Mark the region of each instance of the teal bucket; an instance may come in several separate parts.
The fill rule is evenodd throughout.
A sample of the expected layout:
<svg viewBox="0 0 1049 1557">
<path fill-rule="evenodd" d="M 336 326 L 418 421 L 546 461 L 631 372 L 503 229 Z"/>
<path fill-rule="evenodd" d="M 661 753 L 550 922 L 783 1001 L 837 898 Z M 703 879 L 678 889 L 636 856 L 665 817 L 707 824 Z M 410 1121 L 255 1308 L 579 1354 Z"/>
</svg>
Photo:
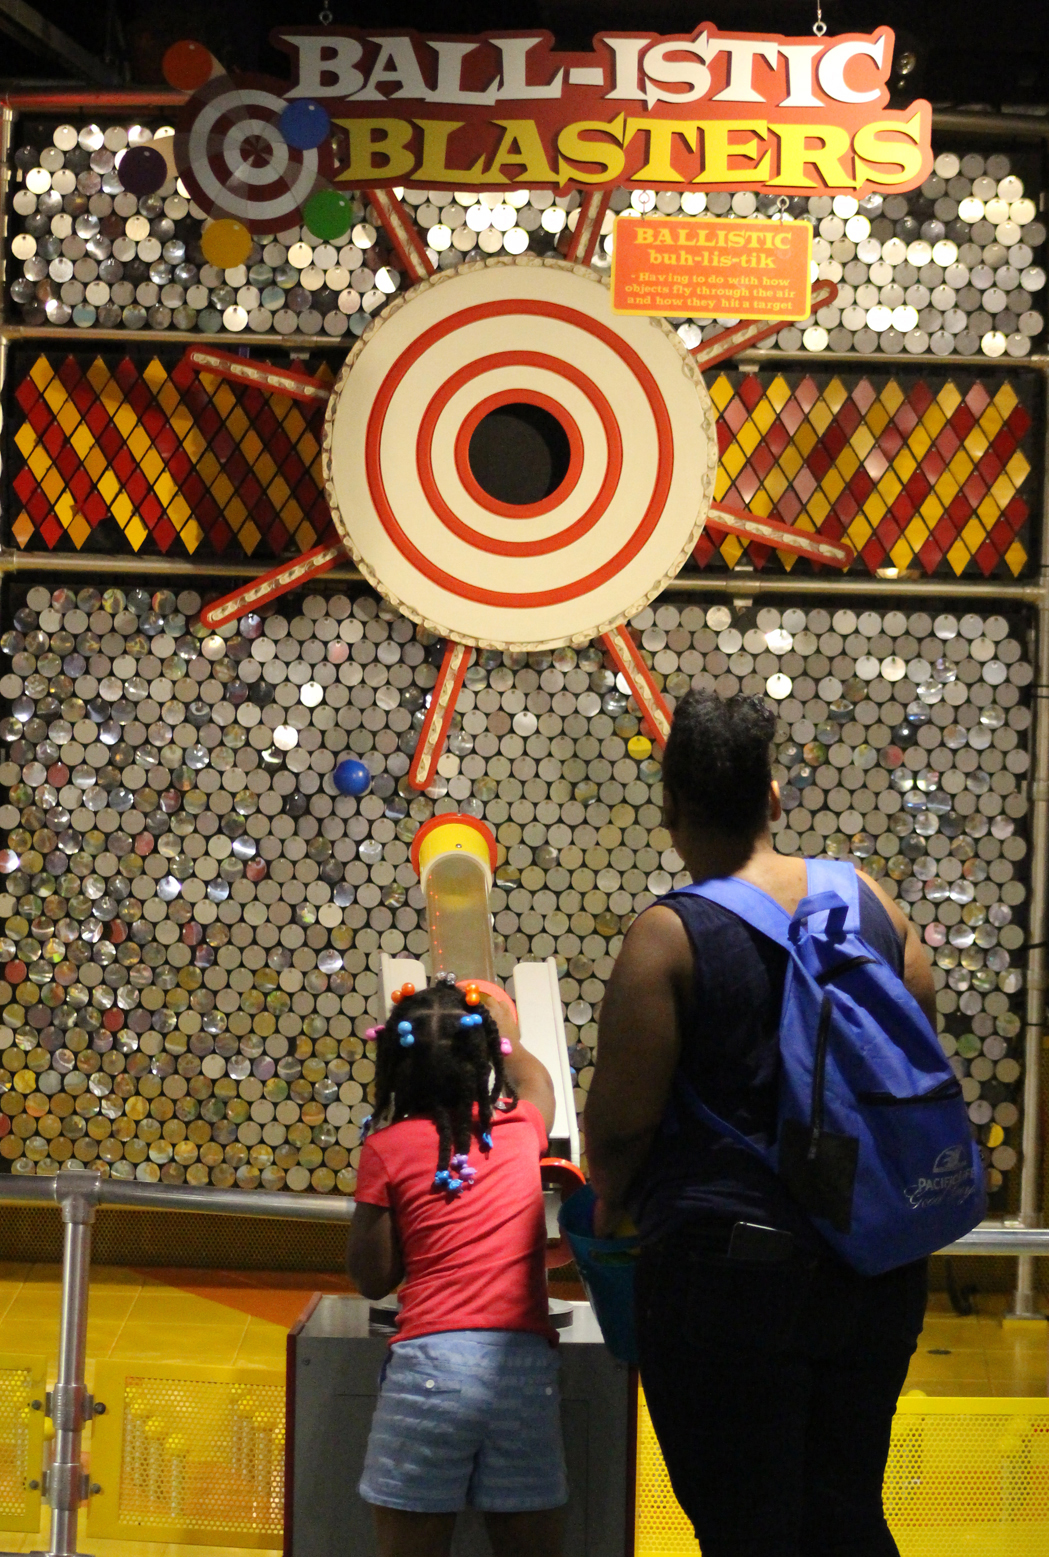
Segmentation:
<svg viewBox="0 0 1049 1557">
<path fill-rule="evenodd" d="M 638 1237 L 600 1239 L 593 1236 L 594 1192 L 587 1185 L 571 1196 L 560 1208 L 559 1222 L 570 1246 L 586 1292 L 599 1324 L 607 1348 L 619 1361 L 637 1364 L 634 1306 L 635 1269 L 639 1245 Z"/>
</svg>

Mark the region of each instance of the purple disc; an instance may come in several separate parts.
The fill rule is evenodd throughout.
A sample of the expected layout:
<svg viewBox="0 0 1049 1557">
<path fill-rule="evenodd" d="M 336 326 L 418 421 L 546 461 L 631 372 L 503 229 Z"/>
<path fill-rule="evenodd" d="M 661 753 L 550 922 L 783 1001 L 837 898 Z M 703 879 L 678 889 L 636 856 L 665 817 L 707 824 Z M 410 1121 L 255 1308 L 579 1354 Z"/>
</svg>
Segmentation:
<svg viewBox="0 0 1049 1557">
<path fill-rule="evenodd" d="M 126 191 L 140 198 L 157 193 L 167 181 L 169 176 L 167 164 L 161 153 L 151 146 L 142 145 L 129 148 L 119 164 L 118 174 Z"/>
</svg>

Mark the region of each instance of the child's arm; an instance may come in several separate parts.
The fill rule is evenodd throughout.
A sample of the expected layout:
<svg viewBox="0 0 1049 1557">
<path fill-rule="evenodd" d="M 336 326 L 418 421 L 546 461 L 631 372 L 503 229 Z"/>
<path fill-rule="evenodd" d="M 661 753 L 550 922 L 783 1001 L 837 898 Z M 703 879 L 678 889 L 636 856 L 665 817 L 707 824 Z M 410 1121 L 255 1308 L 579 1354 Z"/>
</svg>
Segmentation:
<svg viewBox="0 0 1049 1557">
<path fill-rule="evenodd" d="M 400 1284 L 404 1276 L 403 1261 L 390 1208 L 358 1201 L 350 1227 L 347 1250 L 347 1270 L 363 1297 L 375 1300 L 385 1296 Z"/>
<path fill-rule="evenodd" d="M 518 1024 L 512 1004 L 507 996 L 493 997 L 486 993 L 483 998 L 499 1029 L 500 1036 L 509 1040 L 512 1051 L 504 1057 L 505 1075 L 520 1099 L 531 1102 L 541 1112 L 548 1135 L 554 1124 L 556 1104 L 553 1085 L 546 1067 L 521 1044 Z"/>
</svg>

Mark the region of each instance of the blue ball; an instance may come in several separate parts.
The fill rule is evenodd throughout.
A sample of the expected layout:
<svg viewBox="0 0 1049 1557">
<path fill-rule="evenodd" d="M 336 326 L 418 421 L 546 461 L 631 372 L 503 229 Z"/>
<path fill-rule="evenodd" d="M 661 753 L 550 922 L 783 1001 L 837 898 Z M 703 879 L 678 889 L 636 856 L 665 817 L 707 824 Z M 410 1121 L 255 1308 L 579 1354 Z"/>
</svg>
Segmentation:
<svg viewBox="0 0 1049 1557">
<path fill-rule="evenodd" d="M 363 796 L 369 789 L 373 778 L 364 763 L 352 758 L 345 758 L 336 765 L 334 772 L 334 782 L 337 789 L 342 795 Z"/>
<path fill-rule="evenodd" d="M 302 150 L 315 148 L 323 142 L 330 132 L 330 118 L 325 108 L 315 100 L 303 98 L 291 101 L 281 114 L 279 121 L 279 130 L 287 145 Z"/>
</svg>

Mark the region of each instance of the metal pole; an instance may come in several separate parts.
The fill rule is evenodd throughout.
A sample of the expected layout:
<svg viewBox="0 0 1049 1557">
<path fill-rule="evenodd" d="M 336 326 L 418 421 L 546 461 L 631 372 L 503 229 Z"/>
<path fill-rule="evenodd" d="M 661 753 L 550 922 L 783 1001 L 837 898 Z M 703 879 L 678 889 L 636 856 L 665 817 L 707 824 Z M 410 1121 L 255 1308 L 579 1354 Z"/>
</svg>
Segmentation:
<svg viewBox="0 0 1049 1557">
<path fill-rule="evenodd" d="M 84 1425 L 93 1416 L 93 1403 L 85 1387 L 86 1339 L 92 1231 L 100 1181 L 94 1174 L 63 1175 L 75 1179 L 74 1185 L 55 1186 L 56 1197 L 60 1196 L 64 1230 L 62 1292 L 57 1381 L 50 1395 L 49 1413 L 55 1429 L 52 1459 L 47 1475 L 47 1497 L 52 1509 L 49 1557 L 76 1557 L 79 1504 L 88 1495 L 82 1465 L 82 1437 Z"/>
<path fill-rule="evenodd" d="M 840 576 L 800 577 L 743 572 L 736 568 L 730 575 L 680 574 L 668 583 L 660 598 L 678 593 L 708 593 L 740 596 L 746 599 L 759 595 L 818 595 L 829 599 L 840 595 L 857 596 L 876 600 L 878 596 L 909 598 L 913 600 L 961 598 L 984 601 L 988 607 L 997 602 L 1002 605 L 1037 604 L 1042 598 L 1041 586 L 959 578 L 935 578 L 925 579 Z"/>
<path fill-rule="evenodd" d="M 1047 978 L 1046 934 L 1049 927 L 1049 423 L 1045 435 L 1045 467 L 1042 492 L 1040 589 L 1035 624 L 1037 670 L 1033 690 L 1032 774 L 1030 788 L 1030 905 L 1025 1015 L 1024 1099 L 1022 1133 L 1020 1220 L 1027 1227 L 1041 1222 L 1041 1076 Z M 1036 1297 L 1034 1258 L 1028 1252 L 1019 1257 L 1012 1316 L 1039 1320 L 1042 1316 Z"/>
<path fill-rule="evenodd" d="M 219 583 L 232 578 L 255 578 L 273 563 L 246 560 L 199 561 L 189 558 L 126 555 L 118 556 L 87 553 L 60 553 L 52 554 L 21 552 L 13 548 L 3 548 L 0 552 L 0 574 L 31 574 L 37 572 L 50 576 L 57 574 L 97 578 L 101 574 L 123 577 L 141 576 L 183 580 L 187 582 L 212 579 Z M 346 566 L 331 569 L 322 576 L 327 580 L 341 582 L 363 582 L 363 577 L 357 569 Z"/>
<path fill-rule="evenodd" d="M 154 345 L 165 343 L 230 346 L 256 346 L 268 352 L 302 353 L 307 349 L 346 353 L 348 348 L 343 340 L 326 335 L 280 335 L 274 331 L 258 333 L 245 331 L 233 337 L 227 332 L 206 333 L 191 331 L 92 327 L 87 334 L 91 341 L 141 342 Z M 798 350 L 794 352 L 771 347 L 765 350 L 752 348 L 722 365 L 725 370 L 740 366 L 752 371 L 764 367 L 774 370 L 778 364 L 804 362 L 817 371 L 821 363 L 867 370 L 890 366 L 914 366 L 918 359 L 907 353 L 871 353 Z M 11 323 L 0 328 L 8 338 L 68 342 L 79 337 L 67 326 L 27 326 Z M 937 359 L 936 367 L 987 369 L 992 360 L 983 355 L 958 355 Z M 1046 354 L 1034 354 L 1021 359 L 1007 359 L 1017 369 L 1045 369 L 1049 363 Z"/>
<path fill-rule="evenodd" d="M 732 575 L 684 574 L 669 581 L 663 595 L 706 593 L 751 598 L 758 595 L 844 595 L 867 598 L 965 598 L 1008 607 L 1041 602 L 1041 585 L 966 579 L 931 578 L 926 580 L 861 577 L 796 577 L 735 571 Z M 100 570 L 119 577 L 143 576 L 185 581 L 256 577 L 268 564 L 246 560 L 200 561 L 167 557 L 117 556 L 77 553 L 44 554 L 0 548 L 0 575 L 49 575 L 96 577 Z M 358 584 L 367 582 L 357 568 L 339 566 L 322 575 L 326 583 Z"/>
<path fill-rule="evenodd" d="M 94 1206 L 233 1215 L 303 1221 L 350 1222 L 354 1203 L 349 1197 L 279 1191 L 248 1191 L 215 1187 L 174 1186 L 122 1181 L 100 1177 L 96 1172 L 64 1169 L 53 1177 L 30 1177 L 0 1176 L 0 1204 L 63 1204 L 68 1197 L 87 1197 Z"/>
<path fill-rule="evenodd" d="M 7 297 L 6 277 L 7 234 L 10 184 L 11 177 L 10 158 L 12 135 L 15 114 L 11 107 L 5 104 L 0 110 L 0 289 L 3 299 Z M 0 301 L 0 319 L 6 314 L 6 304 Z"/>
</svg>

